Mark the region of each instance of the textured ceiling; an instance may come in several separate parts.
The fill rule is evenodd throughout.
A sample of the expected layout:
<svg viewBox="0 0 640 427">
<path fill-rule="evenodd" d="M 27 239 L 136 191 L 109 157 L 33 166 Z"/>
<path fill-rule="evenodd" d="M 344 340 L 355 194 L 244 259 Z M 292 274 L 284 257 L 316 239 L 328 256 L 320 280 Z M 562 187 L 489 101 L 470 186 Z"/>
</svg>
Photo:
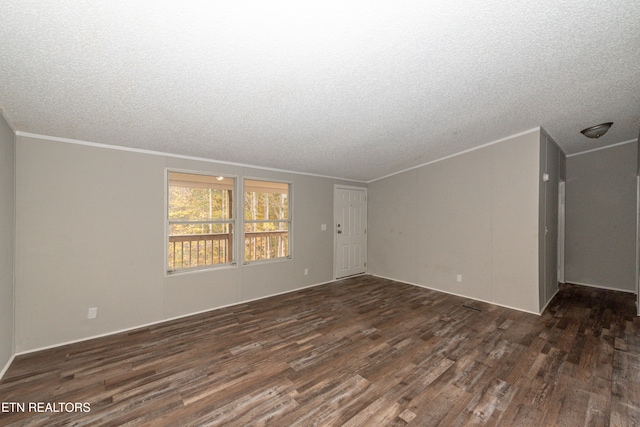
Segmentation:
<svg viewBox="0 0 640 427">
<path fill-rule="evenodd" d="M 569 154 L 636 139 L 640 128 L 640 0 L 574 0 L 538 2 L 528 0 L 398 1 L 160 1 L 1 0 L 0 5 L 0 110 L 16 131 L 367 181 L 540 126 Z M 606 121 L 616 122 L 607 135 L 591 141 L 579 134 L 580 129 Z"/>
</svg>

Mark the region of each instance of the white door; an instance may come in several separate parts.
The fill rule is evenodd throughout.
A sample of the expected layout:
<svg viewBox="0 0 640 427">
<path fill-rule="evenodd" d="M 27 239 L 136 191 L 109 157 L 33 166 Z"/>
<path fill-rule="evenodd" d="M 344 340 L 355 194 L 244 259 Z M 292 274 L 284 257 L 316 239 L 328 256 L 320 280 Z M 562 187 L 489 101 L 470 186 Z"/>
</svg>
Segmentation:
<svg viewBox="0 0 640 427">
<path fill-rule="evenodd" d="M 335 250 L 335 278 L 341 278 L 366 272 L 366 233 L 367 217 L 366 188 L 335 186 L 334 191 L 334 220 Z"/>
</svg>

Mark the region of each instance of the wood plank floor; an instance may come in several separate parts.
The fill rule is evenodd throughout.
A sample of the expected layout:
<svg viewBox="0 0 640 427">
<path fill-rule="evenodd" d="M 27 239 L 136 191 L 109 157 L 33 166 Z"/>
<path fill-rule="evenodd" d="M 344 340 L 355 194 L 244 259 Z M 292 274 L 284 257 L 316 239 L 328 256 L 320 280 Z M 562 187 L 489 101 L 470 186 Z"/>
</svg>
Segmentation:
<svg viewBox="0 0 640 427">
<path fill-rule="evenodd" d="M 0 384 L 0 403 L 25 403 L 25 409 L 0 413 L 0 425 L 20 426 L 85 425 L 300 426 L 325 425 L 366 426 L 399 425 L 424 426 L 438 425 L 573 426 L 640 426 L 640 322 L 635 315 L 634 295 L 564 284 L 544 315 L 537 316 L 370 276 L 362 276 L 293 293 L 223 309 L 120 334 L 17 357 Z M 64 404 L 50 409 L 62 412 L 29 412 L 29 403 L 89 402 L 91 412 L 65 412 Z"/>
</svg>

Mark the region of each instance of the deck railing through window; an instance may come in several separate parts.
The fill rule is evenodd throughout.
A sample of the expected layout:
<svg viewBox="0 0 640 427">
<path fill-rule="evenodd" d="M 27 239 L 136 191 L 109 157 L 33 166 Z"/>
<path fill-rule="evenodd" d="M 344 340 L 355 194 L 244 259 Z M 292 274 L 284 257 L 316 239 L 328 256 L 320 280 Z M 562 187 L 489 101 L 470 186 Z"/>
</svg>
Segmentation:
<svg viewBox="0 0 640 427">
<path fill-rule="evenodd" d="M 227 233 L 217 233 L 215 234 L 183 235 L 170 236 L 168 250 L 168 270 L 171 271 L 186 268 L 229 263 L 231 258 L 232 250 L 232 243 L 231 235 Z"/>
<path fill-rule="evenodd" d="M 233 235 L 228 233 L 213 233 L 215 234 L 183 235 L 170 236 L 168 248 L 168 271 L 204 266 L 230 263 L 232 259 L 233 247 Z M 284 257 L 288 252 L 288 231 L 272 231 L 268 232 L 245 232 L 245 261 Z"/>
<path fill-rule="evenodd" d="M 288 252 L 288 231 L 282 231 L 256 232 L 245 232 L 245 261 L 252 261 L 266 259 L 279 258 L 287 256 Z"/>
</svg>

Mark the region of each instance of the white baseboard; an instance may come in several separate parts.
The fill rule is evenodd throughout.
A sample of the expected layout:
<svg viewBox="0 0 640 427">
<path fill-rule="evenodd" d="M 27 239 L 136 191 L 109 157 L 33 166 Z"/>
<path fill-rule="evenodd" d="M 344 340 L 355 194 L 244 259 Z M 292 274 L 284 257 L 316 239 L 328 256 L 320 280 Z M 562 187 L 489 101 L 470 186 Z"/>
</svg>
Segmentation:
<svg viewBox="0 0 640 427">
<path fill-rule="evenodd" d="M 536 315 L 539 316 L 541 314 L 534 311 L 527 310 L 506 305 L 473 297 L 467 296 L 469 295 L 459 294 L 423 285 L 405 281 L 392 278 L 369 273 L 370 275 L 381 278 L 411 285 L 435 291 L 456 296 L 494 305 L 506 308 Z"/>
<path fill-rule="evenodd" d="M 105 333 L 86 337 L 78 339 L 36 348 L 19 352 L 13 356 L 23 355 L 56 348 L 63 346 L 82 342 L 94 339 L 105 337 L 135 330 L 164 323 L 217 310 L 238 305 L 286 294 L 335 282 L 338 280 L 331 280 L 323 282 L 305 286 L 265 296 L 237 302 L 182 315 L 177 316 L 139 325 Z M 8 368 L 9 363 L 5 369 Z"/>
<path fill-rule="evenodd" d="M 2 380 L 5 374 L 12 363 L 16 355 L 14 353 L 9 359 L 5 366 L 4 367 L 0 372 L 0 380 Z"/>
<path fill-rule="evenodd" d="M 573 284 L 578 285 L 595 288 L 606 290 L 609 290 L 635 294 L 636 292 L 632 290 L 628 290 L 600 285 L 591 284 L 587 283 L 583 283 L 570 280 L 565 280 L 566 285 L 567 284 Z"/>
</svg>

